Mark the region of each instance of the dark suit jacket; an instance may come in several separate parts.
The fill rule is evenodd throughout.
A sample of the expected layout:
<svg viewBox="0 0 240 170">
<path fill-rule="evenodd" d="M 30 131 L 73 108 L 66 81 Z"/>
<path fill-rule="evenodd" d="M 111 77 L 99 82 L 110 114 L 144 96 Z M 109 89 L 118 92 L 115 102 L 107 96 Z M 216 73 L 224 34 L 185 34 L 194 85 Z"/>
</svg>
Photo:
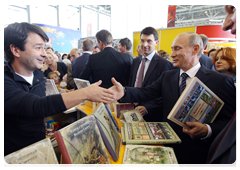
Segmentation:
<svg viewBox="0 0 240 170">
<path fill-rule="evenodd" d="M 212 62 L 212 58 L 207 56 L 203 54 L 202 54 L 199 60 L 200 64 L 205 66 L 206 68 L 210 69 L 215 70 L 214 66 Z"/>
<path fill-rule="evenodd" d="M 163 72 L 171 70 L 173 67 L 172 63 L 166 60 L 159 56 L 155 53 L 151 61 L 143 81 L 142 87 L 146 87 L 151 84 L 159 78 Z M 145 120 L 149 122 L 154 121 L 159 121 L 159 123 L 162 119 L 162 114 L 161 116 L 162 110 L 162 106 L 160 100 L 161 102 L 161 98 L 160 98 L 147 102 L 139 102 L 138 104 L 139 106 L 143 106 L 147 109 L 148 113 L 144 117 Z M 137 72 L 139 67 L 142 60 L 142 56 L 141 56 L 134 59 L 132 65 L 129 79 L 129 83 L 128 86 L 133 87 L 134 87 L 135 81 L 137 76 Z"/>
<path fill-rule="evenodd" d="M 113 77 L 122 84 L 127 85 L 128 83 L 129 76 L 131 65 L 131 61 L 130 57 L 126 54 L 118 52 L 111 47 L 106 47 L 101 52 L 89 56 L 89 59 L 85 67 L 80 76 L 81 80 L 82 79 L 88 80 L 92 75 L 92 83 L 94 83 L 100 80 L 102 80 L 102 84 L 99 86 L 106 88 L 113 86 L 111 79 Z"/>
<path fill-rule="evenodd" d="M 207 156 L 209 147 L 211 143 L 218 133 L 224 128 L 231 118 L 234 113 L 236 109 L 236 89 L 232 77 L 217 72 L 206 68 L 202 65 L 196 75 L 201 81 L 225 102 L 225 103 L 222 109 L 219 113 L 214 122 L 209 124 L 212 130 L 212 136 L 205 140 L 195 139 L 191 139 L 189 135 L 182 132 L 182 127 L 167 119 L 168 115 L 175 104 L 179 97 L 179 75 L 180 69 L 176 69 L 169 71 L 164 72 L 158 80 L 153 83 L 149 86 L 144 88 L 138 88 L 126 87 L 126 92 L 124 97 L 119 102 L 128 102 L 149 101 L 158 97 L 162 97 L 163 101 L 163 121 L 168 122 L 178 135 L 182 141 L 182 144 L 165 145 L 168 146 L 172 146 L 174 150 L 179 163 L 184 164 L 206 163 Z"/>
<path fill-rule="evenodd" d="M 208 161 L 208 163 L 213 164 L 233 164 L 236 160 L 236 111 L 234 115 L 234 116 L 224 129 L 219 133 L 212 143 L 209 150 Z"/>
<path fill-rule="evenodd" d="M 83 53 L 83 55 L 79 56 L 79 57 L 72 61 L 72 69 L 73 77 L 75 78 L 79 78 L 79 77 L 81 73 L 85 67 L 88 60 L 90 54 L 88 53 Z"/>
</svg>

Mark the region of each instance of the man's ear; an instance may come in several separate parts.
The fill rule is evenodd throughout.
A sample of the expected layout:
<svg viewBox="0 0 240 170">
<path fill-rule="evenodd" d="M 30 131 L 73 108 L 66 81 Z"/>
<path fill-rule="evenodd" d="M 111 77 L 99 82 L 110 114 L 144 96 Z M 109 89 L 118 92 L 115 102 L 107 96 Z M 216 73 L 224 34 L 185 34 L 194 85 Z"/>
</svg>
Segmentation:
<svg viewBox="0 0 240 170">
<path fill-rule="evenodd" d="M 200 49 L 200 46 L 197 44 L 198 45 L 194 45 L 193 48 L 193 55 L 197 55 Z"/>
<path fill-rule="evenodd" d="M 21 55 L 20 54 L 21 50 L 17 47 L 15 47 L 12 43 L 10 46 L 10 49 L 12 53 L 15 57 L 20 57 Z"/>
</svg>

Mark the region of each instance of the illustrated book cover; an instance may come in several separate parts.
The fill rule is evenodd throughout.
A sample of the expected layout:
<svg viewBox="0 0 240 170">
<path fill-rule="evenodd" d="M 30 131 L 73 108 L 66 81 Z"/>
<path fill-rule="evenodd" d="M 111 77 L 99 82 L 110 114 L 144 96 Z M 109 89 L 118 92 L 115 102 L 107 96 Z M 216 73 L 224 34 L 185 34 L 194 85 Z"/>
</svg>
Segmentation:
<svg viewBox="0 0 240 170">
<path fill-rule="evenodd" d="M 142 145 L 126 145 L 122 164 L 178 164 L 173 148 L 169 147 L 154 146 Z"/>
<path fill-rule="evenodd" d="M 80 79 L 78 78 L 74 78 L 74 81 L 78 89 L 80 89 L 90 86 L 90 82 L 87 80 Z"/>
<path fill-rule="evenodd" d="M 133 109 L 135 110 L 120 111 L 121 113 L 120 118 L 120 122 L 124 123 L 127 122 L 142 122 L 146 121 L 144 120 L 142 115 L 141 114 L 139 110 L 137 110 Z"/>
<path fill-rule="evenodd" d="M 104 144 L 99 130 L 97 124 L 95 117 L 93 115 L 89 115 L 75 122 L 56 132 L 55 133 L 55 137 L 57 141 L 63 160 L 65 164 L 109 164 L 111 163 L 109 158 L 108 153 Z"/>
<path fill-rule="evenodd" d="M 10 154 L 4 157 L 6 163 L 11 164 L 58 164 L 58 161 L 54 151 L 53 147 L 49 138 L 47 138 L 33 144 L 26 147 Z"/>
<path fill-rule="evenodd" d="M 46 79 L 45 85 L 46 87 L 46 96 L 52 95 L 55 94 L 59 94 L 59 92 L 53 79 Z"/>
<path fill-rule="evenodd" d="M 122 143 L 120 135 L 114 124 L 112 120 L 109 116 L 108 112 L 106 109 L 104 104 L 102 103 L 101 103 L 97 106 L 96 110 L 91 113 L 92 114 L 96 117 L 98 126 L 102 137 L 105 145 L 108 150 L 108 151 L 112 157 L 113 161 L 117 161 L 120 155 L 120 151 L 121 143 Z"/>
<path fill-rule="evenodd" d="M 119 124 L 114 116 L 110 110 L 109 106 L 107 105 L 105 105 L 105 107 L 107 111 L 109 116 L 112 120 L 117 130 L 120 132 L 120 128 Z"/>
<path fill-rule="evenodd" d="M 120 118 L 121 113 L 119 112 L 122 110 L 133 110 L 134 108 L 134 104 L 128 103 L 116 103 L 114 111 L 117 118 Z"/>
<path fill-rule="evenodd" d="M 214 93 L 203 83 L 196 77 L 193 77 L 181 95 L 169 114 L 167 118 L 179 125 L 183 127 L 188 128 L 188 126 L 186 126 L 186 122 L 199 122 L 204 124 L 205 123 L 212 123 L 222 108 L 224 104 L 224 102 Z"/>
<path fill-rule="evenodd" d="M 125 134 L 126 144 L 164 144 L 177 143 L 181 143 L 181 140 L 175 132 L 167 122 L 145 122 L 127 123 L 128 122 L 124 123 Z"/>
</svg>

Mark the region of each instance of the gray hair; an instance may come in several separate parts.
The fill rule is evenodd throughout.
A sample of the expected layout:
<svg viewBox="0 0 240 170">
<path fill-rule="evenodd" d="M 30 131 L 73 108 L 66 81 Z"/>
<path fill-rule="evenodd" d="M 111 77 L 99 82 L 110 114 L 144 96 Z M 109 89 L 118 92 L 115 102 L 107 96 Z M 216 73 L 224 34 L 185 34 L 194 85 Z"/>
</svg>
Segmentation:
<svg viewBox="0 0 240 170">
<path fill-rule="evenodd" d="M 199 34 L 199 35 L 202 39 L 203 43 L 203 48 L 205 48 L 207 46 L 208 42 L 208 37 L 207 36 L 203 34 Z"/>
<path fill-rule="evenodd" d="M 98 33 L 97 31 L 96 38 L 98 42 L 100 41 L 105 45 L 112 44 L 113 43 L 113 39 L 111 33 L 109 31 L 105 30 L 100 30 Z"/>
</svg>

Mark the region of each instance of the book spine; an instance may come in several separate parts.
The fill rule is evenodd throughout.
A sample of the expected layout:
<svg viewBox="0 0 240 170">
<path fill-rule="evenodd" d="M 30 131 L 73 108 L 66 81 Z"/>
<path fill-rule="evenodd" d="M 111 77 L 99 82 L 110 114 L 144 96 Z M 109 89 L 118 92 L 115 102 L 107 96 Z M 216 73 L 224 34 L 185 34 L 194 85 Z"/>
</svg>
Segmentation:
<svg viewBox="0 0 240 170">
<path fill-rule="evenodd" d="M 96 122 L 98 127 L 102 138 L 105 145 L 105 146 L 110 154 L 114 162 L 118 161 L 118 158 L 115 152 L 111 146 L 111 145 L 108 140 L 105 134 L 102 129 L 100 124 L 99 123 L 97 118 L 95 116 Z"/>
<path fill-rule="evenodd" d="M 58 145 L 59 148 L 63 158 L 64 162 L 64 164 L 72 164 L 72 163 L 67 150 L 61 134 L 60 131 L 56 131 L 58 132 L 55 132 L 55 137 L 57 141 Z"/>
<path fill-rule="evenodd" d="M 126 144 L 168 144 L 181 143 L 181 141 L 173 140 L 164 140 L 166 141 L 160 140 L 151 140 L 153 141 L 147 140 L 146 141 L 140 140 L 126 140 Z"/>
</svg>

